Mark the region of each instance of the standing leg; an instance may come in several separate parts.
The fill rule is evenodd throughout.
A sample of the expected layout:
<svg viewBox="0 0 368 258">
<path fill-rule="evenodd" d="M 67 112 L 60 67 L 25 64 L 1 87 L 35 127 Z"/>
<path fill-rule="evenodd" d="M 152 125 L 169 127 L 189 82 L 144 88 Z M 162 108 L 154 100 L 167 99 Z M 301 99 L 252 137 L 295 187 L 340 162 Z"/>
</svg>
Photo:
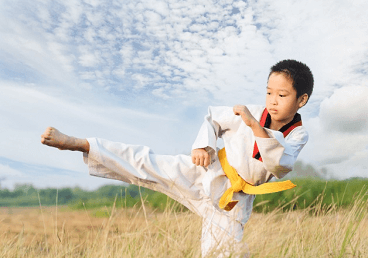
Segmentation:
<svg viewBox="0 0 368 258">
<path fill-rule="evenodd" d="M 232 257 L 243 258 L 250 257 L 248 248 L 245 242 L 242 242 L 243 231 L 243 227 L 241 223 L 235 220 L 229 216 L 223 213 L 221 213 L 217 210 L 213 208 L 213 211 L 203 218 L 202 229 L 201 247 L 202 251 L 202 257 L 215 257 L 219 258 Z"/>
</svg>

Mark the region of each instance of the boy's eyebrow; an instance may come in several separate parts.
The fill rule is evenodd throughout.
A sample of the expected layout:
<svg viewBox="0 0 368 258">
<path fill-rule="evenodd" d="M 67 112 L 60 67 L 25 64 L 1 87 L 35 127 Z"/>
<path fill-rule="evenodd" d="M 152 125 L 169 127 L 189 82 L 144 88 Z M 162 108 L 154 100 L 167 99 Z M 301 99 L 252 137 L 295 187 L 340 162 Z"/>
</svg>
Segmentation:
<svg viewBox="0 0 368 258">
<path fill-rule="evenodd" d="M 276 91 L 284 91 L 288 93 L 290 93 L 288 90 L 284 89 L 276 89 Z M 267 86 L 266 89 L 271 90 L 273 90 Z"/>
<path fill-rule="evenodd" d="M 281 91 L 288 92 L 289 94 L 289 91 L 284 89 L 280 89 L 282 90 L 278 90 Z"/>
</svg>

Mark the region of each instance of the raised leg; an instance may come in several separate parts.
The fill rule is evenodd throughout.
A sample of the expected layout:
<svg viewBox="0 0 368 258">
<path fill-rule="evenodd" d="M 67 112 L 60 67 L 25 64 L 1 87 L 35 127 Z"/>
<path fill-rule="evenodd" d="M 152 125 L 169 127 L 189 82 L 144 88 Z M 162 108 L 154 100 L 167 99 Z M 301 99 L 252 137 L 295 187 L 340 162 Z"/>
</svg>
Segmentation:
<svg viewBox="0 0 368 258">
<path fill-rule="evenodd" d="M 85 139 L 81 139 L 66 135 L 62 133 L 56 129 L 52 127 L 48 127 L 45 131 L 41 136 L 41 143 L 48 146 L 57 148 L 61 150 L 79 151 L 87 153 L 89 153 L 89 149 L 90 147 L 88 141 Z"/>
</svg>

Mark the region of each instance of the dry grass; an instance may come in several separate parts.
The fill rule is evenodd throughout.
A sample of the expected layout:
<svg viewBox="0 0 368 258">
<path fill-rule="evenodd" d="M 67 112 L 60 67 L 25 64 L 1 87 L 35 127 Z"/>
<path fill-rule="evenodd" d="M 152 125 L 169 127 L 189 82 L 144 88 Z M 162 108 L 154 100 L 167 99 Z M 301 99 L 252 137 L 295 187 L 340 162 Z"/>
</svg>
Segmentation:
<svg viewBox="0 0 368 258">
<path fill-rule="evenodd" d="M 108 209 L 81 211 L 73 211 L 63 207 L 33 208 L 0 208 L 0 257 L 178 257 L 200 257 L 200 243 L 201 221 L 199 217 L 188 212 L 180 213 L 169 210 L 162 213 L 144 209 L 120 209 L 116 210 Z M 356 203 L 352 205 L 351 209 L 337 210 L 332 206 L 327 208 L 319 207 L 307 209 L 302 211 L 276 212 L 265 214 L 254 213 L 245 227 L 244 240 L 248 244 L 253 257 L 368 257 L 368 218 L 367 203 L 358 197 Z"/>
<path fill-rule="evenodd" d="M 304 210 L 292 211 L 281 213 L 277 210 L 268 214 L 254 214 L 248 223 L 246 224 L 244 238 L 252 251 L 252 257 L 340 257 L 368 257 L 368 204 L 366 198 L 367 193 L 356 196 L 355 202 L 351 204 L 350 209 L 337 209 L 335 205 L 326 206 L 322 207 L 322 197 L 317 198 L 314 206 Z"/>
<path fill-rule="evenodd" d="M 115 210 L 107 209 L 80 211 L 73 211 L 62 207 L 44 208 L 1 208 L 0 213 L 0 257 L 200 257 L 200 241 L 201 220 L 191 213 L 178 213 L 168 210 L 162 213 L 140 209 L 124 209 Z"/>
</svg>

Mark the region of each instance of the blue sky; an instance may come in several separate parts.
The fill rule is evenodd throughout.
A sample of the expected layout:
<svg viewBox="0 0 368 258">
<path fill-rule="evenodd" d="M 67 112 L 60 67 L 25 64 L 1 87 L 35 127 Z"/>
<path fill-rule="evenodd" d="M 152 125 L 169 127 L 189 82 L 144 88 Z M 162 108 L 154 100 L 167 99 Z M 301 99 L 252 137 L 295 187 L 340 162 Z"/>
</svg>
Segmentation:
<svg viewBox="0 0 368 258">
<path fill-rule="evenodd" d="M 156 152 L 166 154 L 190 153 L 190 148 L 209 105 L 263 104 L 269 68 L 279 60 L 290 58 L 302 61 L 310 67 L 315 77 L 315 89 L 308 105 L 300 110 L 304 123 L 310 134 L 310 140 L 299 159 L 318 168 L 326 168 L 331 175 L 341 179 L 356 176 L 367 176 L 368 136 L 368 20 L 364 11 L 368 9 L 367 1 L 292 1 L 190 0 L 100 1 L 96 0 L 48 1 L 2 0 L 0 4 L 0 117 L 1 121 L 0 148 L 0 177 L 6 177 L 1 186 L 12 188 L 16 183 L 31 183 L 38 187 L 50 187 L 79 186 L 92 189 L 112 181 L 90 177 L 79 153 L 58 151 L 40 144 L 40 136 L 47 126 L 53 126 L 68 134 L 78 137 L 99 137 L 117 141 L 148 145 Z"/>
</svg>

